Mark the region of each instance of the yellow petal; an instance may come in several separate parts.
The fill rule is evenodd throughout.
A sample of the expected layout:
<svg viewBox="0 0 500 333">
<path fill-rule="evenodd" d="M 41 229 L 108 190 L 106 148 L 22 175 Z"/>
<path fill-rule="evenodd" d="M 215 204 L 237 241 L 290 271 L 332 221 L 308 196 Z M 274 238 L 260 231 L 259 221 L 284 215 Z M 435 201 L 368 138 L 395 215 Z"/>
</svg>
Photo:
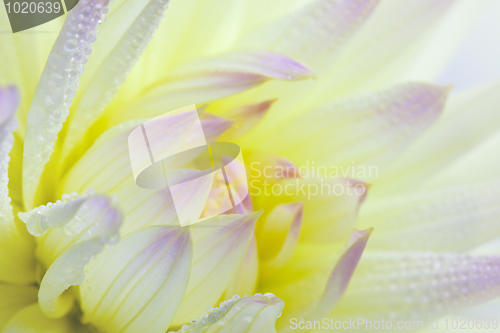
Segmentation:
<svg viewBox="0 0 500 333">
<path fill-rule="evenodd" d="M 33 304 L 22 309 L 13 316 L 7 324 L 2 332 L 5 333 L 65 333 L 69 332 L 76 333 L 90 333 L 91 331 L 79 323 L 77 318 L 69 317 L 57 319 L 52 319 L 44 316 L 39 307 L 38 304 Z"/>
<path fill-rule="evenodd" d="M 117 245 L 109 247 L 87 266 L 85 280 L 80 287 L 81 299 L 81 305 L 84 315 L 84 321 L 106 332 L 166 332 L 185 292 L 189 276 L 191 260 L 191 243 L 188 228 L 156 226 L 139 230 L 124 237 Z"/>
<path fill-rule="evenodd" d="M 14 283 L 29 283 L 34 281 L 34 271 L 33 244 L 18 227 L 14 218 L 13 209 L 9 195 L 9 166 L 11 159 L 9 156 L 15 140 L 12 132 L 16 129 L 17 123 L 14 114 L 18 106 L 19 97 L 19 93 L 16 87 L 11 86 L 7 88 L 0 88 L 0 110 L 1 114 L 0 119 L 0 265 L 2 268 L 0 271 L 0 281 L 4 281 Z"/>
<path fill-rule="evenodd" d="M 262 251 L 261 257 L 268 264 L 278 268 L 286 264 L 292 257 L 297 243 L 299 239 L 304 212 L 303 203 L 289 203 L 285 204 L 280 204 L 275 207 L 267 217 L 261 230 L 259 242 L 264 245 L 265 251 Z"/>
<path fill-rule="evenodd" d="M 304 215 L 300 230 L 300 241 L 324 242 L 329 243 L 345 239 L 350 235 L 356 223 L 357 215 L 360 206 L 367 194 L 368 188 L 367 184 L 348 179 L 336 178 L 290 178 L 277 181 L 267 179 L 250 179 L 251 194 L 255 195 L 255 207 L 259 208 L 265 208 L 269 209 L 279 204 L 303 202 L 304 206 Z M 266 252 L 266 243 L 259 241 L 259 246 Z"/>
<path fill-rule="evenodd" d="M 33 286 L 18 286 L 0 283 L 0 332 L 4 326 L 14 314 L 23 308 L 29 305 L 37 302 L 37 288 Z"/>
<path fill-rule="evenodd" d="M 241 215 L 223 215 L 214 217 L 196 225 L 192 228 L 193 248 L 193 259 L 190 278 L 186 293 L 173 322 L 173 326 L 188 322 L 208 307 L 215 305 L 224 292 L 247 252 L 252 237 L 255 224 L 261 213 L 261 211 L 249 214 Z"/>
<path fill-rule="evenodd" d="M 210 309 L 196 321 L 182 327 L 177 333 L 264 333 L 276 333 L 275 325 L 276 319 L 280 316 L 284 306 L 284 302 L 280 299 L 272 294 L 258 295 L 240 298 L 236 296 L 229 300 L 221 303 L 219 308 L 214 309 Z"/>
</svg>

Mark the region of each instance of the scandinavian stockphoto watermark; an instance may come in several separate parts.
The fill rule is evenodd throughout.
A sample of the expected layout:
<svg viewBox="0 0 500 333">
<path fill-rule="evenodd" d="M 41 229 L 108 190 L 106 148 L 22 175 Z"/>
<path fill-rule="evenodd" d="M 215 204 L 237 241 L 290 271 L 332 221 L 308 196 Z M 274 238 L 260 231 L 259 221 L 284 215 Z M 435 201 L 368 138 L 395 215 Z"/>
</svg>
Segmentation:
<svg viewBox="0 0 500 333">
<path fill-rule="evenodd" d="M 356 165 L 353 160 L 351 165 L 343 166 L 331 166 L 319 165 L 313 161 L 309 161 L 298 167 L 289 163 L 273 164 L 265 164 L 256 160 L 250 164 L 250 194 L 255 195 L 277 196 L 282 195 L 307 197 L 308 200 L 316 196 L 329 196 L 352 195 L 360 197 L 366 194 L 367 188 L 367 184 L 356 179 L 373 179 L 379 176 L 378 166 L 372 166 Z"/>
<path fill-rule="evenodd" d="M 146 189 L 167 189 L 174 205 L 180 225 L 186 226 L 201 222 L 211 217 L 222 214 L 240 205 L 249 193 L 245 167 L 241 149 L 236 144 L 227 142 L 207 142 L 202 122 L 199 117 L 199 111 L 195 105 L 190 105 L 153 118 L 134 128 L 128 136 L 128 144 L 130 160 L 134 177 L 137 185 Z"/>
</svg>

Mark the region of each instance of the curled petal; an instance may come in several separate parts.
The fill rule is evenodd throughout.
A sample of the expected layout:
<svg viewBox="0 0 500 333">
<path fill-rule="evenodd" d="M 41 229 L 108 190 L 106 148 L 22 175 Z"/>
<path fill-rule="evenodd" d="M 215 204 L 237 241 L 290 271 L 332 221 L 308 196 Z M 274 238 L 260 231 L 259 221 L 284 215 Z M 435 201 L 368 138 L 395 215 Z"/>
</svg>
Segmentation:
<svg viewBox="0 0 500 333">
<path fill-rule="evenodd" d="M 109 247 L 86 267 L 86 279 L 80 287 L 82 308 L 84 315 L 84 322 L 89 323 L 103 331 L 110 332 L 165 332 L 169 326 L 172 319 L 182 299 L 188 282 L 191 260 L 191 243 L 188 228 L 161 226 L 154 226 L 137 231 L 126 236 L 115 246 Z"/>
<path fill-rule="evenodd" d="M 197 312 L 201 313 L 204 308 L 215 305 L 224 292 L 247 252 L 252 237 L 255 224 L 262 212 L 255 212 L 250 214 L 240 215 L 221 215 L 206 220 L 192 227 L 193 249 L 193 259 L 189 283 L 185 295 L 174 320 L 173 324 L 177 325 L 187 322 L 195 316 Z"/>
<path fill-rule="evenodd" d="M 96 38 L 96 30 L 101 20 L 101 16 L 106 12 L 109 0 L 88 0 L 79 2 L 75 8 L 69 12 L 68 16 L 50 55 L 41 76 L 28 113 L 23 156 L 23 193 L 25 206 L 29 208 L 33 207 L 35 196 L 42 173 L 54 149 L 55 142 L 64 122 L 69 114 L 69 110 L 78 85 L 78 81 L 83 72 L 85 64 L 91 51 L 91 47 Z"/>
<path fill-rule="evenodd" d="M 240 298 L 236 296 L 229 300 L 222 302 L 218 308 L 209 310 L 195 321 L 188 325 L 184 325 L 177 333 L 259 333 L 263 332 L 270 333 L 276 332 L 275 325 L 276 320 L 280 316 L 284 306 L 284 302 L 274 295 L 269 293 L 264 295 L 258 294 L 254 296 Z"/>
<path fill-rule="evenodd" d="M 272 201 L 267 204 L 266 209 L 271 204 L 285 204 L 302 202 L 304 206 L 304 214 L 300 229 L 300 241 L 330 243 L 345 239 L 350 236 L 357 221 L 358 211 L 368 191 L 368 186 L 364 183 L 355 183 L 350 180 L 339 178 L 289 178 L 274 180 L 266 177 L 262 179 L 252 179 L 252 194 L 262 195 L 272 197 Z M 266 247 L 274 242 L 268 241 L 262 244 L 259 239 L 259 246 Z M 282 194 L 276 197 L 273 192 Z M 260 208 L 259 204 L 256 200 L 256 207 Z M 274 172 L 267 170 L 267 174 Z M 298 228 L 298 221 L 294 227 Z M 277 172 L 281 174 L 281 169 Z"/>
<path fill-rule="evenodd" d="M 293 255 L 297 243 L 299 239 L 304 212 L 303 203 L 289 203 L 276 206 L 267 217 L 263 226 L 261 236 L 259 241 L 265 249 L 261 255 L 268 264 L 276 267 L 280 267 L 286 264 Z"/>
<path fill-rule="evenodd" d="M 72 200 L 69 196 L 64 196 L 62 201 L 39 207 L 27 213 L 21 213 L 20 217 L 27 225 L 29 231 L 36 236 L 44 235 L 44 239 L 39 244 L 37 254 L 47 266 L 50 265 L 41 282 L 38 296 L 40 307 L 44 314 L 51 317 L 60 317 L 64 315 L 71 309 L 72 299 L 68 295 L 60 296 L 67 288 L 81 284 L 85 276 L 84 269 L 91 258 L 101 252 L 106 244 L 113 243 L 118 240 L 122 218 L 120 213 L 113 205 L 110 199 L 101 195 L 88 194 L 81 197 L 74 195 Z"/>
</svg>

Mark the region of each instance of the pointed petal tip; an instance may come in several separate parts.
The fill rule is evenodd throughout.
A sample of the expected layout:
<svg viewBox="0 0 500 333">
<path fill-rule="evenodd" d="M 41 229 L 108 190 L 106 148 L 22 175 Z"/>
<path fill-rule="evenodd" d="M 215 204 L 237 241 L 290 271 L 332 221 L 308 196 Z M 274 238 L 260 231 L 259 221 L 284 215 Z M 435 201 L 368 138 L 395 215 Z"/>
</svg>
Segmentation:
<svg viewBox="0 0 500 333">
<path fill-rule="evenodd" d="M 341 178 L 344 183 L 352 189 L 354 190 L 354 194 L 358 196 L 359 196 L 359 205 L 363 204 L 365 200 L 372 185 L 372 184 L 361 180 L 350 178 Z"/>
</svg>

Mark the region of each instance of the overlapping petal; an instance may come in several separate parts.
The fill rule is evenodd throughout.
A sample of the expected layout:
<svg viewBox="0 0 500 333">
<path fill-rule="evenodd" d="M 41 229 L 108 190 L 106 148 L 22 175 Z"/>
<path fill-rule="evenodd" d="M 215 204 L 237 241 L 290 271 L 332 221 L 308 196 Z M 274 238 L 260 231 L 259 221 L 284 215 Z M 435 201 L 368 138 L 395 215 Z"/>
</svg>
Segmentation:
<svg viewBox="0 0 500 333">
<path fill-rule="evenodd" d="M 254 231 L 255 224 L 262 212 L 249 213 L 251 214 L 233 215 L 222 215 L 211 218 L 194 226 L 191 231 L 193 242 L 193 258 L 190 278 L 186 293 L 172 324 L 177 325 L 189 322 L 192 318 L 205 309 L 216 304 L 223 294 L 229 283 L 246 254 Z"/>
</svg>

